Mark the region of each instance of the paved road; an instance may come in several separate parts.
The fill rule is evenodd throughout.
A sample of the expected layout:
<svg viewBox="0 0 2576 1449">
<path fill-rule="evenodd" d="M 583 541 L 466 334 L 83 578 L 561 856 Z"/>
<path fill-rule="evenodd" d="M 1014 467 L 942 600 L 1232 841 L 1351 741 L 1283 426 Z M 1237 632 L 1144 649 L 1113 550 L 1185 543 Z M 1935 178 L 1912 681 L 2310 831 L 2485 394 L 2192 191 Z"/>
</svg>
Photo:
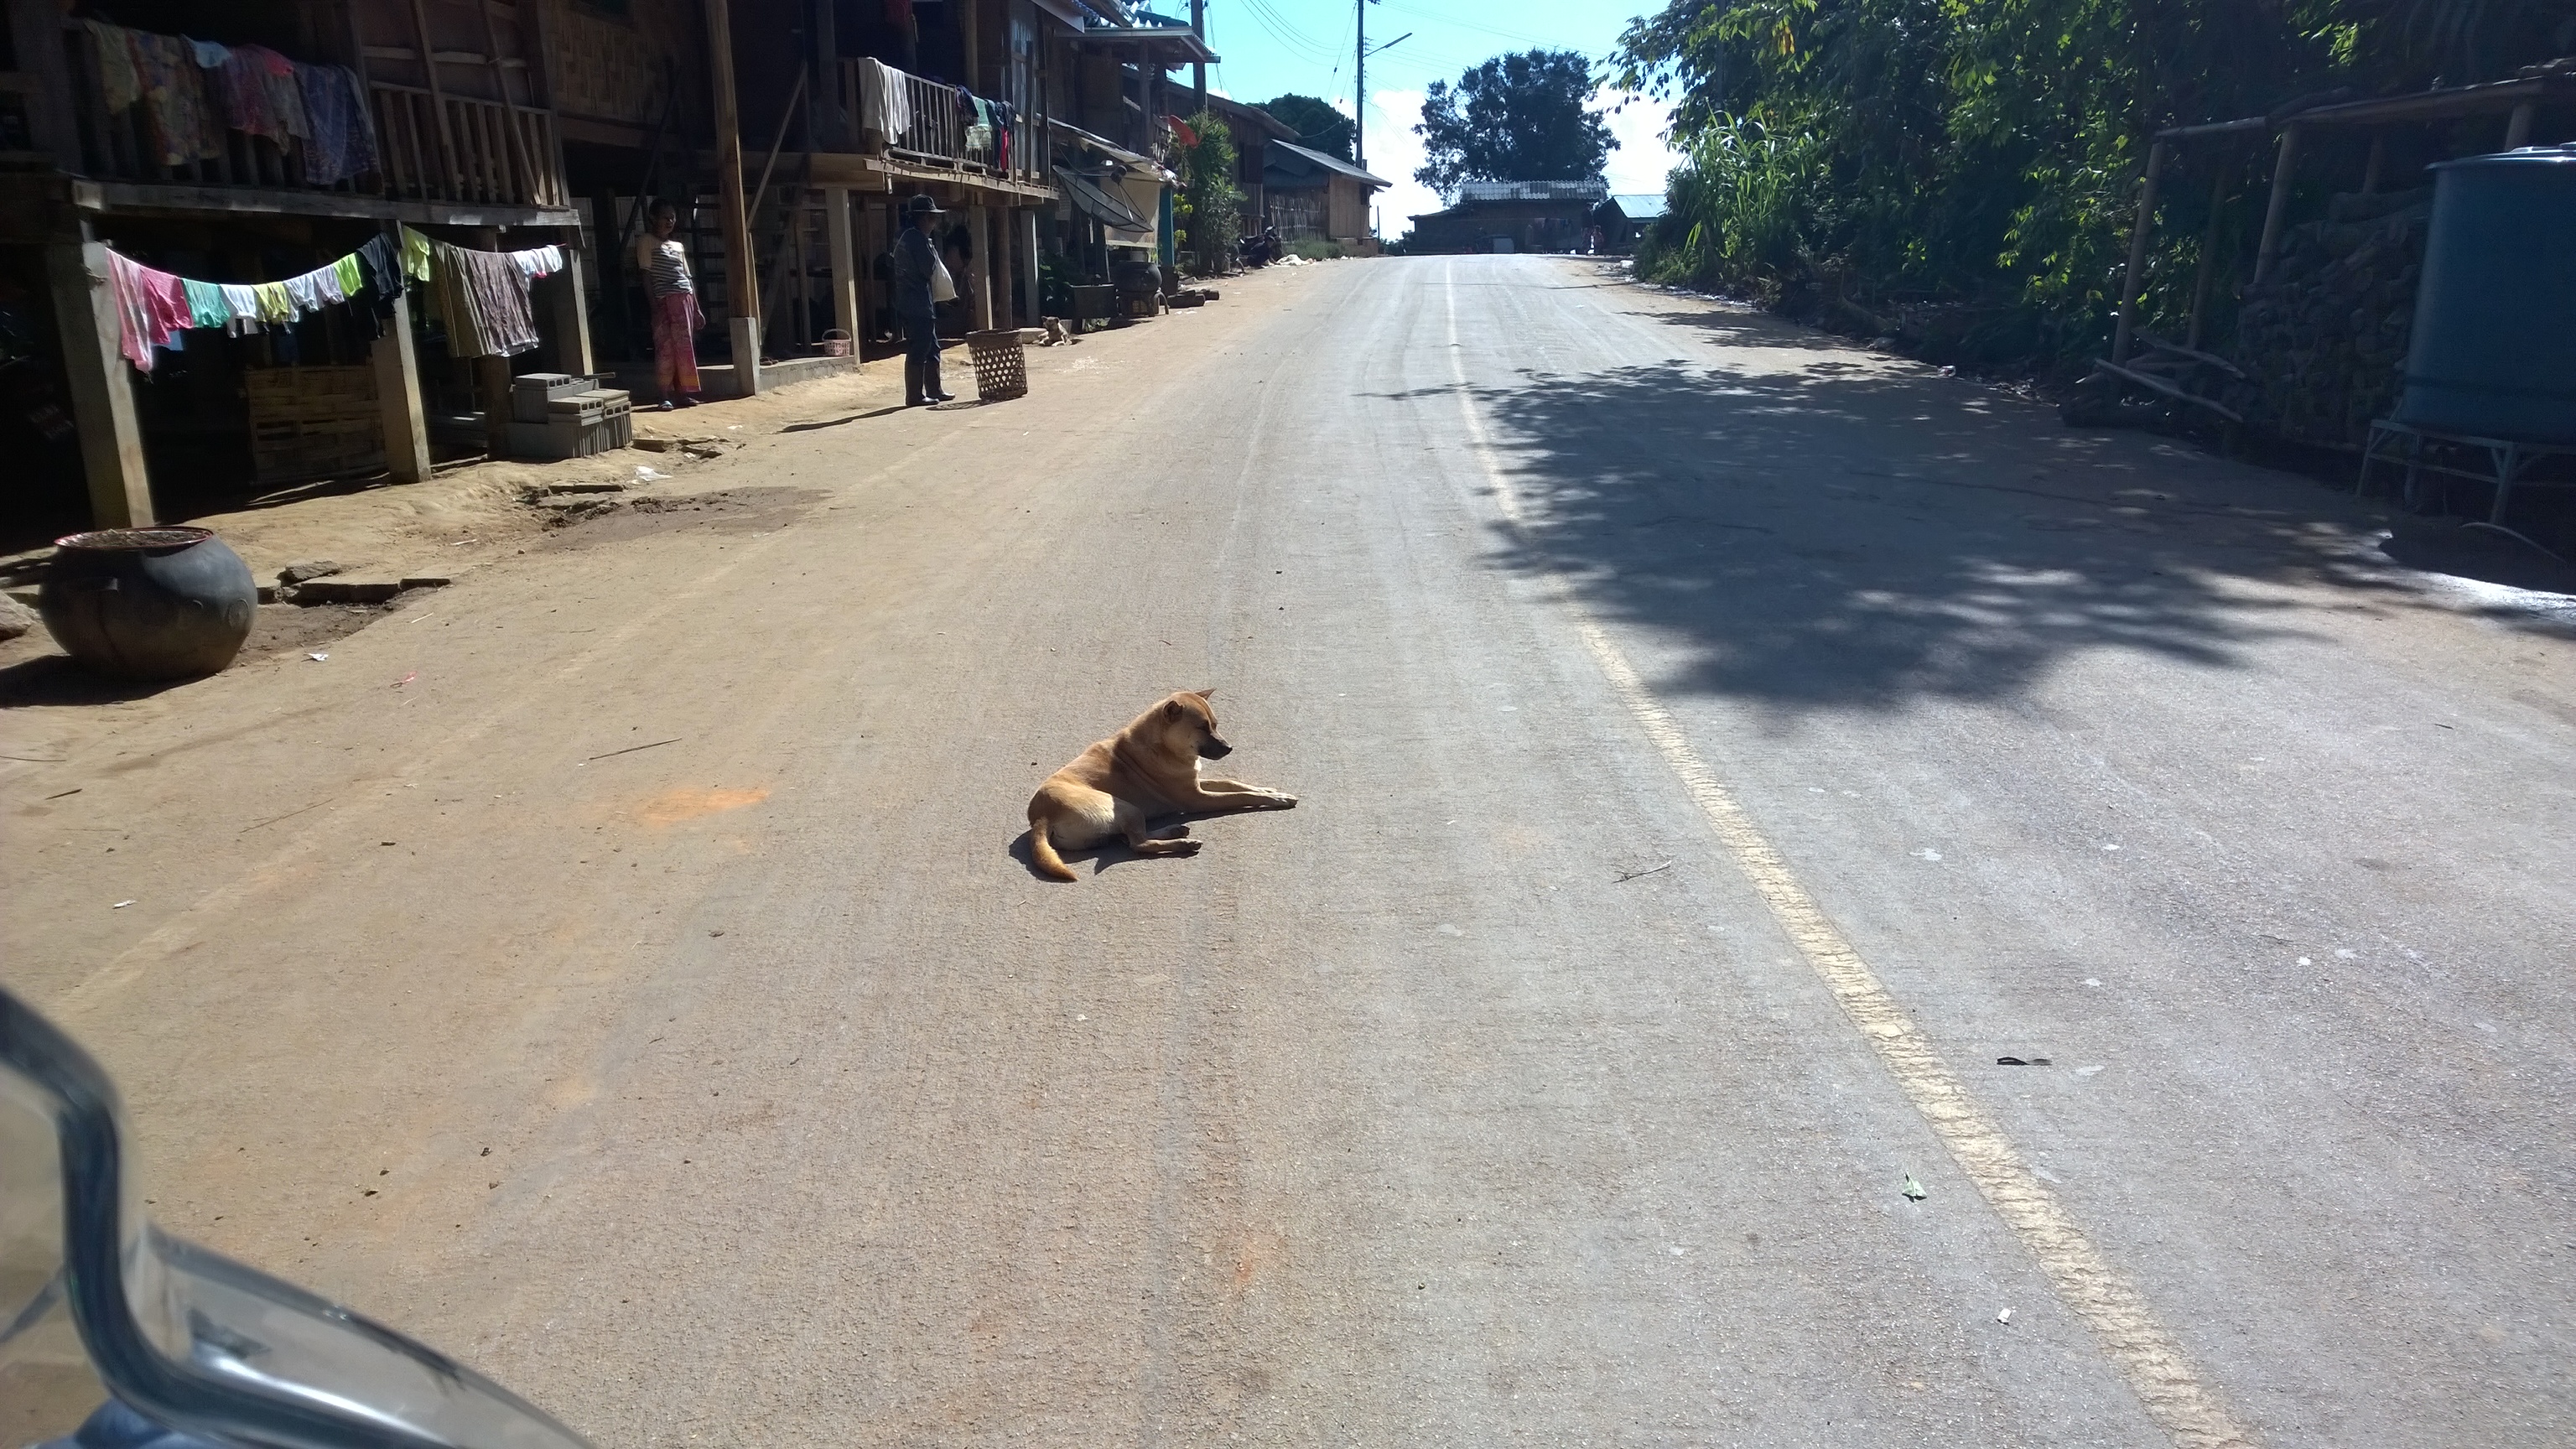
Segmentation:
<svg viewBox="0 0 2576 1449">
<path fill-rule="evenodd" d="M 2561 617 L 2399 567 L 2353 500 L 2138 435 L 2076 436 L 2014 398 L 1560 260 L 1433 257 L 1264 274 L 1213 308 L 1036 357 L 1037 396 L 1007 407 L 860 420 L 768 440 L 709 472 L 733 508 L 598 522 L 333 646 L 328 665 L 250 669 L 112 711 L 20 710 L 10 735 L 85 793 L 53 803 L 10 775 L 9 978 L 95 1043 L 129 1084 L 170 1226 L 350 1298 L 481 1364 L 610 1446 L 690 1444 L 2557 1445 L 2576 1433 L 2575 650 Z M 1036 880 L 1014 841 L 1035 780 L 1168 688 L 1212 685 L 1241 777 L 1301 794 L 1296 812 L 1203 821 L 1193 860 L 1091 859 L 1074 886 Z"/>
</svg>

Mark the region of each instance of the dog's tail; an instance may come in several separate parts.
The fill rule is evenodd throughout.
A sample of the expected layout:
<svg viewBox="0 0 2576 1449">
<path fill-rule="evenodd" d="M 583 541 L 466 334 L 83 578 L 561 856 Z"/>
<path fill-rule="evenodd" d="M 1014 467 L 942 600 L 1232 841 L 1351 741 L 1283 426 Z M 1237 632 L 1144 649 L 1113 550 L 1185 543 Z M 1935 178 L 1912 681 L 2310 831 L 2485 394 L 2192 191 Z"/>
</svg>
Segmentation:
<svg viewBox="0 0 2576 1449">
<path fill-rule="evenodd" d="M 1077 874 L 1060 858 L 1050 836 L 1050 821 L 1042 814 L 1033 813 L 1031 819 L 1031 856 L 1040 872 L 1053 879 L 1070 882 L 1078 880 Z"/>
</svg>

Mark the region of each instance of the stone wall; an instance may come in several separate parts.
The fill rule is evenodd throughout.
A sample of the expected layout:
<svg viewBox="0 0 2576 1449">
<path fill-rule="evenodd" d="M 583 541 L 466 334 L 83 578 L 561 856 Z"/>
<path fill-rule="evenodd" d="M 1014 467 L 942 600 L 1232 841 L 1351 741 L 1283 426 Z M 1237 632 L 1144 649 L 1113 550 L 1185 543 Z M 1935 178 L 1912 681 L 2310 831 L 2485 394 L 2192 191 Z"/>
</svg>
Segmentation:
<svg viewBox="0 0 2576 1449">
<path fill-rule="evenodd" d="M 2270 277 L 2244 293 L 2232 359 L 2250 376 L 2225 399 L 2255 428 L 2297 443 L 2358 450 L 2373 420 L 2391 415 L 2399 396 L 2428 224 L 2431 192 L 2426 189 L 2402 193 L 2336 196 L 2326 219 L 2290 228 Z"/>
</svg>

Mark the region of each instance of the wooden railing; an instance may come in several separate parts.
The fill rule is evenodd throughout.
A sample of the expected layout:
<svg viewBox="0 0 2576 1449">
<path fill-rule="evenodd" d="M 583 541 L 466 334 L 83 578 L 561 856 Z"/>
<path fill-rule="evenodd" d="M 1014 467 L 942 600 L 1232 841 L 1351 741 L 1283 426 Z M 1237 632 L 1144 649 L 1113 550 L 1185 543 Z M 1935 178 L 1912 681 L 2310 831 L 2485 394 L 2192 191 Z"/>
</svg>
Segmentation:
<svg viewBox="0 0 2576 1449">
<path fill-rule="evenodd" d="M 386 193 L 403 198 L 465 203 L 552 206 L 568 205 L 558 160 L 554 115 L 547 110 L 454 96 L 444 97 L 444 126 L 438 98 L 427 90 L 378 82 L 373 85 Z"/>
<path fill-rule="evenodd" d="M 1000 135 L 987 136 L 982 145 L 975 145 L 977 127 L 963 101 L 965 90 L 858 59 L 844 59 L 840 64 L 841 112 L 847 117 L 863 152 L 890 156 L 915 165 L 1042 183 L 1046 168 L 1033 118 L 1021 114 L 1009 128 L 1008 165 L 1003 165 Z M 888 113 L 884 107 L 870 104 L 879 78 L 890 73 L 902 88 L 908 123 L 891 133 L 870 122 Z"/>
<path fill-rule="evenodd" d="M 308 179 L 304 142 L 292 139 L 282 144 L 226 127 L 210 109 L 209 138 L 219 154 L 166 165 L 154 141 L 148 102 L 113 111 L 107 106 L 94 35 L 74 24 L 65 30 L 83 171 L 94 178 L 203 186 L 310 189 L 455 203 L 558 207 L 568 205 L 552 111 L 455 96 L 445 98 L 443 126 L 438 101 L 427 90 L 378 82 L 371 85 L 381 171 L 320 186 Z"/>
</svg>

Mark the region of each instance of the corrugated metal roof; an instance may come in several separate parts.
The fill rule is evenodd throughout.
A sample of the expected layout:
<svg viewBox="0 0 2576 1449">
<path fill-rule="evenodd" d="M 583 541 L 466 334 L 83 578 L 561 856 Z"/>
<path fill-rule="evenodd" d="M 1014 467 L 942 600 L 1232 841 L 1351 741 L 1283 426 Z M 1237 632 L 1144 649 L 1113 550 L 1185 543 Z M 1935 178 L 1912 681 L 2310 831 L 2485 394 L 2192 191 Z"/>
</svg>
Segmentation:
<svg viewBox="0 0 2576 1449">
<path fill-rule="evenodd" d="M 1609 199 L 1618 206 L 1623 215 L 1633 221 L 1646 221 L 1660 218 L 1666 214 L 1668 199 L 1665 194 L 1614 194 Z"/>
<path fill-rule="evenodd" d="M 1597 202 L 1607 198 L 1606 184 L 1595 181 L 1563 180 L 1535 180 L 1531 181 L 1470 181 L 1459 183 L 1456 199 L 1460 203 L 1484 201 L 1537 201 L 1570 200 Z"/>
<path fill-rule="evenodd" d="M 1353 177 L 1373 186 L 1384 187 L 1393 184 L 1342 159 L 1281 140 L 1272 140 L 1267 144 L 1275 150 L 1288 152 L 1318 167 Z"/>
</svg>

